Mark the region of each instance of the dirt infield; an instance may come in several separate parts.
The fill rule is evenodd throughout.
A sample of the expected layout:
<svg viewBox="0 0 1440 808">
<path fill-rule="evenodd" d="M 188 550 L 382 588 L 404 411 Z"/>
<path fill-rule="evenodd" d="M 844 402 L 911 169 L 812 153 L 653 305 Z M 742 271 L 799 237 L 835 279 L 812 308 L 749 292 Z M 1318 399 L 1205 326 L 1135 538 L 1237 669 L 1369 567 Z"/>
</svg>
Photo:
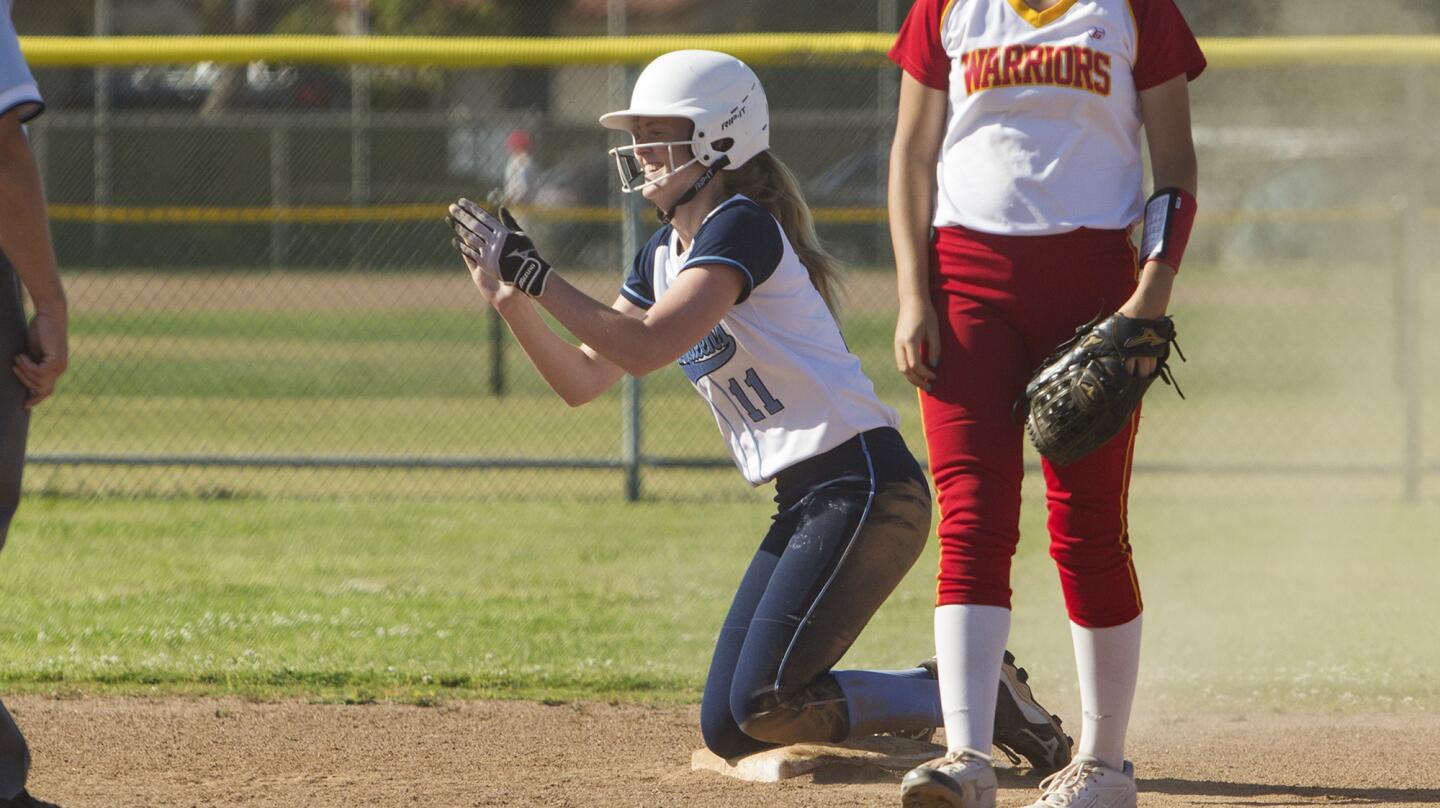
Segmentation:
<svg viewBox="0 0 1440 808">
<path fill-rule="evenodd" d="M 205 699 L 93 698 L 62 700 L 28 697 L 9 700 L 35 749 L 32 792 L 70 808 L 160 808 L 170 806 L 702 806 L 896 806 L 896 776 L 878 771 L 822 772 L 776 785 L 749 784 L 687 768 L 691 752 L 699 743 L 696 707 L 659 709 L 599 704 L 542 705 L 528 702 L 465 702 L 430 708 L 389 705 L 350 706 Z M 1417 714 L 1307 716 L 1151 716 L 1135 727 L 1132 744 L 1144 805 L 1409 805 L 1440 804 L 1440 715 Z M 1002 773 L 1001 805 L 1022 806 L 1034 798 L 1035 778 L 1019 773 Z"/>
</svg>

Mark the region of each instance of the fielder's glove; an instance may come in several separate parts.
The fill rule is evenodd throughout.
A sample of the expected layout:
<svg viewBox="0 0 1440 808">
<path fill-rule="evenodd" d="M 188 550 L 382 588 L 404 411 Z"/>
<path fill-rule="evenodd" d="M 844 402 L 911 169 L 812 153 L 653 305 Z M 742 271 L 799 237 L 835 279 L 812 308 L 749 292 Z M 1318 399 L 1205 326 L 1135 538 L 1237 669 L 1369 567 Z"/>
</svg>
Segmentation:
<svg viewBox="0 0 1440 808">
<path fill-rule="evenodd" d="M 540 297 L 553 267 L 537 254 L 534 244 L 505 207 L 499 205 L 497 218 L 475 202 L 462 198 L 449 207 L 449 221 L 456 234 L 453 244 L 472 261 L 507 284 L 515 286 L 529 297 Z"/>
<path fill-rule="evenodd" d="M 1044 457 L 1059 465 L 1070 464 L 1094 451 L 1119 433 L 1156 377 L 1174 386 L 1167 362 L 1172 343 L 1181 359 L 1172 318 L 1136 319 L 1116 313 L 1103 320 L 1095 319 L 1076 330 L 1076 334 L 1045 360 L 1027 385 L 1021 405 L 1026 413 L 1026 429 L 1035 447 Z M 1132 376 L 1127 369 L 1127 360 L 1137 357 L 1153 357 L 1158 360 L 1154 373 L 1148 377 Z"/>
</svg>

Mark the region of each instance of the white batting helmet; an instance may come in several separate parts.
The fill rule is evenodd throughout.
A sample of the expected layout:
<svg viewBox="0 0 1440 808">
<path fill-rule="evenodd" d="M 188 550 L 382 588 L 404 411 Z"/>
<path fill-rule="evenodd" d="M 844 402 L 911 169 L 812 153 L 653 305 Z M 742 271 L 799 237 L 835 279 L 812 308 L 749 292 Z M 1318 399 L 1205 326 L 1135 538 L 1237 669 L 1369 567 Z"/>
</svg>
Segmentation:
<svg viewBox="0 0 1440 808">
<path fill-rule="evenodd" d="M 637 117 L 673 117 L 691 120 L 693 129 L 691 140 L 656 143 L 637 143 L 613 149 L 624 192 L 630 192 L 652 185 L 697 162 L 715 169 L 735 170 L 769 147 L 769 121 L 766 94 L 753 70 L 732 55 L 706 50 L 681 50 L 662 55 L 651 62 L 638 77 L 629 108 L 600 116 L 601 126 L 636 134 Z M 688 145 L 695 156 L 691 161 L 647 182 L 636 184 L 645 174 L 635 155 L 636 148 Z"/>
</svg>

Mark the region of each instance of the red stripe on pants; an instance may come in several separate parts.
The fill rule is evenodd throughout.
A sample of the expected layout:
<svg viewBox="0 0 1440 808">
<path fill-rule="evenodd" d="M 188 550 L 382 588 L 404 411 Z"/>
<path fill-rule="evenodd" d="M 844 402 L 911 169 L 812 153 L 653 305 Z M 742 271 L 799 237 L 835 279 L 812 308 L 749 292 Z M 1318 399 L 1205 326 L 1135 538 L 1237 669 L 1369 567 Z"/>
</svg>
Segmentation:
<svg viewBox="0 0 1440 808">
<path fill-rule="evenodd" d="M 1078 325 L 1117 309 L 1135 289 L 1135 254 L 1125 231 L 1082 230 L 1055 236 L 996 236 L 955 228 L 942 228 L 932 248 L 932 296 L 941 327 L 939 379 L 921 399 L 928 452 L 941 510 L 938 603 L 1010 606 L 1010 564 L 1018 542 L 1024 432 L 1015 407 L 1032 372 Z M 1071 620 L 1083 626 L 1101 627 L 1126 623 L 1143 608 L 1129 548 L 1126 501 L 1137 414 L 1122 433 L 1093 454 L 1065 468 L 1044 463 L 1051 542 Z"/>
</svg>

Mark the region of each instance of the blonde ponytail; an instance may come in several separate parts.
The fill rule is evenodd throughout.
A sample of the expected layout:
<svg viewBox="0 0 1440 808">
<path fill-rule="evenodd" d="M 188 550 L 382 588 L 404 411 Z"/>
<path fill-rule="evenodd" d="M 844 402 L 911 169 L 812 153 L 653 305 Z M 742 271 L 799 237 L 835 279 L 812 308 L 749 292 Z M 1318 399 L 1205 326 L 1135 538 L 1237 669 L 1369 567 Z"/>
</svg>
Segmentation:
<svg viewBox="0 0 1440 808">
<path fill-rule="evenodd" d="M 843 293 L 839 261 L 824 249 L 817 235 L 812 214 L 794 174 L 769 150 L 751 158 L 739 170 L 723 172 L 726 192 L 744 195 L 759 204 L 776 217 L 795 252 L 808 271 L 811 281 L 832 313 L 838 315 L 839 299 Z"/>
</svg>

